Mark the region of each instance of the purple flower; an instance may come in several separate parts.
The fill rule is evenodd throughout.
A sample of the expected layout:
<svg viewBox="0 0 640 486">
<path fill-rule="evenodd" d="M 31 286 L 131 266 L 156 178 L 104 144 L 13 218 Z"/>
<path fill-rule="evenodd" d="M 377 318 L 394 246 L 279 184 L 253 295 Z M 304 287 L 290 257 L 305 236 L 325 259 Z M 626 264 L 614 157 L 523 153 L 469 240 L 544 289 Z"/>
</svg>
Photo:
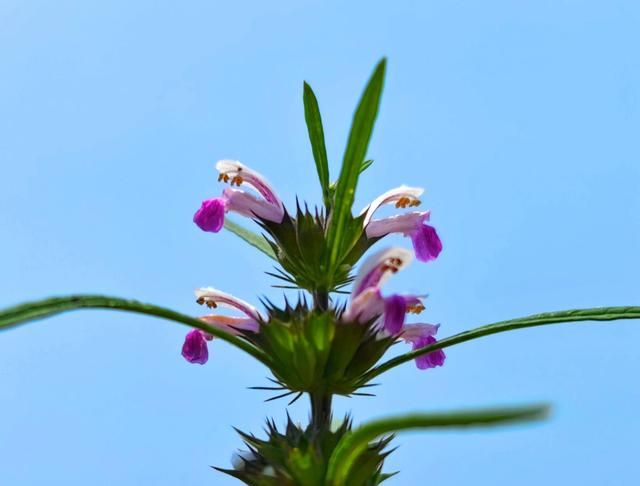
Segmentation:
<svg viewBox="0 0 640 486">
<path fill-rule="evenodd" d="M 436 259 L 442 250 L 442 243 L 434 227 L 429 225 L 423 224 L 410 233 L 411 238 L 417 259 L 421 261 L 426 262 Z"/>
<path fill-rule="evenodd" d="M 197 329 L 194 329 L 186 335 L 182 350 L 182 355 L 189 363 L 205 364 L 208 360 L 208 351 L 207 340 L 203 332 Z"/>
<path fill-rule="evenodd" d="M 204 231 L 218 233 L 223 226 L 227 203 L 226 198 L 222 197 L 214 198 L 203 201 L 201 207 L 195 214 L 193 220 L 199 228 L 200 227 Z"/>
<path fill-rule="evenodd" d="M 250 218 L 258 218 L 274 222 L 280 223 L 284 216 L 284 207 L 280 199 L 263 176 L 237 161 L 223 160 L 216 163 L 216 168 L 220 172 L 219 180 L 239 187 L 244 184 L 257 192 L 261 198 L 240 189 L 226 188 L 220 197 L 205 200 L 194 216 L 194 221 L 203 231 L 218 232 L 223 227 L 225 215 L 229 210 Z"/>
<path fill-rule="evenodd" d="M 402 330 L 407 312 L 419 313 L 425 308 L 422 304 L 421 296 L 396 294 L 386 297 L 382 295 L 380 288 L 389 277 L 410 263 L 412 257 L 411 253 L 402 248 L 391 248 L 377 252 L 366 259 L 356 277 L 351 296 L 351 300 L 344 313 L 342 319 L 347 322 L 357 321 L 364 324 L 376 318 L 374 325 L 383 335 L 398 335 Z"/>
<path fill-rule="evenodd" d="M 390 276 L 396 273 L 407 266 L 412 260 L 412 255 L 408 250 L 398 247 L 393 247 L 376 252 L 367 258 L 360 268 L 355 278 L 351 295 L 353 299 L 368 288 L 380 288 Z"/>
<path fill-rule="evenodd" d="M 365 216 L 363 223 L 367 237 L 371 238 L 380 237 L 393 233 L 399 233 L 411 238 L 417 259 L 424 262 L 430 261 L 436 258 L 442 250 L 442 244 L 435 229 L 431 226 L 424 223 L 430 219 L 430 212 L 411 212 L 375 220 L 371 218 L 379 207 L 385 204 L 395 203 L 396 207 L 403 208 L 416 206 L 420 204 L 419 196 L 423 193 L 423 189 L 401 186 L 385 193 L 374 200 L 363 212 Z"/>
<path fill-rule="evenodd" d="M 434 336 L 437 332 L 439 325 L 425 324 L 413 324 L 406 326 L 402 335 L 402 339 L 411 344 L 414 351 L 431 345 L 437 342 Z M 446 357 L 445 353 L 442 349 L 438 349 L 427 354 L 420 356 L 415 359 L 417 367 L 422 370 L 432 368 L 443 365 Z"/>
<path fill-rule="evenodd" d="M 197 302 L 210 308 L 225 307 L 231 307 L 243 313 L 244 317 L 239 317 L 219 315 L 207 315 L 200 319 L 211 326 L 232 334 L 240 334 L 244 331 L 258 332 L 263 317 L 256 308 L 243 300 L 231 295 L 209 287 L 196 289 Z M 186 335 L 182 350 L 182 354 L 185 359 L 192 363 L 205 364 L 208 359 L 207 341 L 213 340 L 213 335 L 195 328 Z"/>
<path fill-rule="evenodd" d="M 406 295 L 394 294 L 384 299 L 384 330 L 391 335 L 397 335 L 402 331 L 407 313 L 420 313 L 424 308 L 420 297 L 413 295 Z"/>
</svg>

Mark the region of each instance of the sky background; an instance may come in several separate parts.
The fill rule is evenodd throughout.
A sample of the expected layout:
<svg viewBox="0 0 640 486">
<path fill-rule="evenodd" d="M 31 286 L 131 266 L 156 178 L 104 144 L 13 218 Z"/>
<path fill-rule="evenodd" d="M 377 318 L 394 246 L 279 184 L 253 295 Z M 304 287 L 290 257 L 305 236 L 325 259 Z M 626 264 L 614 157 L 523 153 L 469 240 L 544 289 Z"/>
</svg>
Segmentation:
<svg viewBox="0 0 640 486">
<path fill-rule="evenodd" d="M 267 175 L 289 206 L 297 196 L 315 205 L 321 200 L 303 118 L 302 80 L 310 82 L 320 100 L 333 176 L 337 174 L 354 106 L 375 63 L 384 55 L 389 59 L 386 87 L 369 154 L 376 162 L 362 177 L 355 206 L 358 210 L 381 192 L 403 183 L 427 187 L 425 201 L 445 245 L 437 262 L 413 265 L 391 282 L 388 289 L 431 294 L 422 320 L 441 323 L 441 337 L 499 320 L 566 308 L 639 304 L 640 182 L 640 5 L 633 1 L 415 1 L 375 2 L 62 1 L 3 0 L 0 13 L 0 307 L 48 296 L 82 292 L 131 297 L 199 315 L 192 292 L 197 286 L 214 286 L 256 303 L 261 294 L 282 301 L 264 273 L 271 262 L 230 234 L 201 233 L 191 220 L 202 199 L 219 194 L 213 163 L 220 158 L 237 158 Z M 207 366 L 190 365 L 179 356 L 185 328 L 149 317 L 85 310 L 0 333 L 0 484 L 14 486 L 73 485 L 237 485 L 208 466 L 228 466 L 232 451 L 242 444 L 230 426 L 259 433 L 267 415 L 284 422 L 284 402 L 262 403 L 267 396 L 245 387 L 265 384 L 266 369 L 226 344 L 214 341 Z M 402 434 L 386 469 L 403 471 L 389 485 L 437 484 L 442 485 L 638 484 L 640 329 L 633 321 L 554 326 L 497 335 L 450 348 L 445 367 L 420 373 L 411 363 L 382 377 L 377 398 L 337 399 L 336 414 L 352 411 L 358 421 L 400 412 L 551 401 L 555 411 L 547 423 L 479 431 Z M 302 400 L 288 409 L 296 420 L 306 420 L 308 403 Z M 409 244 L 401 238 L 384 243 Z"/>
</svg>

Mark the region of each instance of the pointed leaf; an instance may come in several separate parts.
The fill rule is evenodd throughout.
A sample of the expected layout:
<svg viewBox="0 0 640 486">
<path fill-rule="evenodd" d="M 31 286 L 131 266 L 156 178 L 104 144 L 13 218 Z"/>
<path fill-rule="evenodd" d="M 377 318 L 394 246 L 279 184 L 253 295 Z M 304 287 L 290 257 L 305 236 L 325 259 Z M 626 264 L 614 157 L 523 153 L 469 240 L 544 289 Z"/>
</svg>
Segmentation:
<svg viewBox="0 0 640 486">
<path fill-rule="evenodd" d="M 386 61 L 384 58 L 377 66 L 366 88 L 355 113 L 347 145 L 339 178 L 337 182 L 334 200 L 334 205 L 328 230 L 328 243 L 331 250 L 329 257 L 329 264 L 332 269 L 337 262 L 342 250 L 341 243 L 344 235 L 345 227 L 350 217 L 357 183 L 377 115 L 384 81 Z"/>
<path fill-rule="evenodd" d="M 346 484 L 345 480 L 349 475 L 352 466 L 362 452 L 366 450 L 370 442 L 382 436 L 405 430 L 429 428 L 451 428 L 489 426 L 515 422 L 539 420 L 545 417 L 548 412 L 548 407 L 544 405 L 521 407 L 424 414 L 420 413 L 402 416 L 386 418 L 366 423 L 344 436 L 337 445 L 329 461 L 327 476 L 327 484 L 335 486 Z"/>
<path fill-rule="evenodd" d="M 63 297 L 57 297 L 23 304 L 0 311 L 0 330 L 8 329 L 28 322 L 53 316 L 68 311 L 85 308 L 121 310 L 163 318 L 205 331 L 233 345 L 246 352 L 269 367 L 269 359 L 263 352 L 246 341 L 238 337 L 208 325 L 203 321 L 165 308 L 132 300 L 96 295 L 74 295 Z"/>
<path fill-rule="evenodd" d="M 608 307 L 559 311 L 538 314 L 526 317 L 509 320 L 487 325 L 443 339 L 429 346 L 394 358 L 373 369 L 367 374 L 363 383 L 399 365 L 436 350 L 489 335 L 512 330 L 545 325 L 561 323 L 587 321 L 608 321 L 624 319 L 640 319 L 640 306 L 627 306 L 625 307 Z"/>
<path fill-rule="evenodd" d="M 303 99 L 306 125 L 308 130 L 309 137 L 321 187 L 325 205 L 328 210 L 331 206 L 331 202 L 329 188 L 329 170 L 322 121 L 317 100 L 313 91 L 305 81 L 303 89 Z"/>
<path fill-rule="evenodd" d="M 227 218 L 225 218 L 224 225 L 225 229 L 226 229 L 242 239 L 249 244 L 261 251 L 272 259 L 277 260 L 273 250 L 265 238 L 250 231 L 231 221 Z"/>
<path fill-rule="evenodd" d="M 373 163 L 373 160 L 366 160 L 361 164 L 360 173 L 361 173 L 368 169 Z"/>
</svg>

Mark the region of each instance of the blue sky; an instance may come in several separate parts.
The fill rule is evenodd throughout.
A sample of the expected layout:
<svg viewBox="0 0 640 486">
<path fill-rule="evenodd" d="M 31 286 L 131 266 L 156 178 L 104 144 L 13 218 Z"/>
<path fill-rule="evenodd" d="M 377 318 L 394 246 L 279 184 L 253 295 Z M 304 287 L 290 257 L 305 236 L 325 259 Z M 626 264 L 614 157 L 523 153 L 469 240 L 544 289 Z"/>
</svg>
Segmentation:
<svg viewBox="0 0 640 486">
<path fill-rule="evenodd" d="M 201 200 L 219 193 L 213 163 L 219 158 L 237 158 L 267 174 L 289 205 L 299 196 L 313 204 L 321 201 L 304 125 L 301 98 L 302 80 L 310 81 L 320 101 L 333 174 L 337 174 L 354 105 L 377 59 L 388 55 L 388 76 L 379 119 L 368 154 L 376 161 L 361 180 L 356 205 L 359 209 L 379 193 L 401 183 L 423 186 L 445 248 L 440 259 L 427 265 L 417 263 L 393 280 L 389 289 L 430 293 L 425 320 L 440 323 L 442 337 L 489 322 L 548 310 L 639 303 L 640 183 L 640 63 L 638 59 L 640 8 L 634 1 L 338 2 L 300 1 L 266 2 L 165 1 L 105 2 L 6 0 L 0 4 L 0 271 L 0 306 L 76 291 L 133 297 L 199 315 L 191 290 L 208 284 L 256 302 L 260 295 L 282 298 L 264 274 L 270 262 L 229 234 L 203 234 L 190 221 Z M 230 425 L 259 433 L 266 416 L 284 420 L 283 403 L 262 403 L 264 396 L 245 387 L 265 384 L 266 369 L 222 343 L 214 342 L 207 366 L 188 365 L 179 355 L 185 328 L 139 316 L 93 311 L 67 315 L 0 334 L 0 464 L 2 485 L 236 485 L 207 466 L 226 465 L 240 442 Z M 635 485 L 640 471 L 637 455 L 640 356 L 636 344 L 640 331 L 633 322 L 557 326 L 500 335 L 450 348 L 445 367 L 419 373 L 412 364 L 384 376 L 377 398 L 338 399 L 337 412 L 353 411 L 357 420 L 408 411 L 552 401 L 556 408 L 548 423 L 484 431 L 401 435 L 387 469 L 403 471 L 389 485 L 519 484 Z M 300 400 L 289 412 L 304 421 L 307 404 Z"/>
</svg>

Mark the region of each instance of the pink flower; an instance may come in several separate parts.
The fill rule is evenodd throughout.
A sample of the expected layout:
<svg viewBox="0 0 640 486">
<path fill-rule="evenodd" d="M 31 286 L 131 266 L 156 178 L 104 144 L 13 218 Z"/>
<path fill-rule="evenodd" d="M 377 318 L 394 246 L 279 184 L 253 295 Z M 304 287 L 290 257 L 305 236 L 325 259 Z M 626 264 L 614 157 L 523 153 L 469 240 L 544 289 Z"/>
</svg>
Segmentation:
<svg viewBox="0 0 640 486">
<path fill-rule="evenodd" d="M 417 259 L 426 262 L 437 258 L 442 249 L 442 244 L 435 229 L 424 222 L 430 220 L 430 211 L 419 212 L 415 211 L 375 220 L 371 219 L 379 207 L 385 204 L 394 204 L 398 208 L 414 207 L 420 204 L 419 196 L 423 193 L 423 189 L 401 186 L 385 193 L 374 200 L 363 212 L 365 216 L 363 223 L 367 237 L 371 238 L 380 237 L 393 233 L 399 233 L 411 238 Z"/>
<path fill-rule="evenodd" d="M 182 355 L 189 363 L 204 364 L 208 361 L 208 352 L 207 339 L 204 333 L 198 329 L 194 329 L 187 334 L 182 349 Z"/>
<path fill-rule="evenodd" d="M 220 197 L 205 200 L 194 216 L 194 221 L 203 231 L 218 232 L 223 227 L 225 215 L 229 210 L 250 218 L 258 218 L 274 222 L 280 223 L 284 216 L 284 207 L 280 199 L 263 176 L 237 161 L 223 160 L 216 163 L 216 168 L 220 172 L 219 181 L 230 182 L 231 186 L 238 186 L 245 185 L 255 190 L 260 197 L 239 189 L 226 188 Z"/>
<path fill-rule="evenodd" d="M 411 344 L 414 351 L 431 345 L 437 342 L 434 336 L 437 332 L 439 325 L 427 324 L 413 324 L 404 326 L 404 331 L 401 336 L 402 339 Z M 442 366 L 447 356 L 442 349 L 438 349 L 427 354 L 420 356 L 415 359 L 417 367 L 421 370 Z"/>
<path fill-rule="evenodd" d="M 357 321 L 365 323 L 383 316 L 379 323 L 380 331 L 388 335 L 396 335 L 402 330 L 406 313 L 410 312 L 419 313 L 424 309 L 420 296 L 395 294 L 387 297 L 382 296 L 380 288 L 389 277 L 410 263 L 412 256 L 410 252 L 402 248 L 391 248 L 377 252 L 366 259 L 355 279 L 350 303 L 343 314 L 343 321 Z"/>
<path fill-rule="evenodd" d="M 229 307 L 240 311 L 245 316 L 241 317 L 218 315 L 207 315 L 200 318 L 212 327 L 220 329 L 231 334 L 240 334 L 244 331 L 259 332 L 260 322 L 264 319 L 256 308 L 241 299 L 209 287 L 195 290 L 197 302 L 210 308 Z M 200 330 L 196 329 L 191 331 L 186 335 L 182 350 L 182 354 L 185 359 L 192 363 L 205 364 L 208 359 L 208 350 L 207 341 L 213 340 L 213 335 Z"/>
</svg>

